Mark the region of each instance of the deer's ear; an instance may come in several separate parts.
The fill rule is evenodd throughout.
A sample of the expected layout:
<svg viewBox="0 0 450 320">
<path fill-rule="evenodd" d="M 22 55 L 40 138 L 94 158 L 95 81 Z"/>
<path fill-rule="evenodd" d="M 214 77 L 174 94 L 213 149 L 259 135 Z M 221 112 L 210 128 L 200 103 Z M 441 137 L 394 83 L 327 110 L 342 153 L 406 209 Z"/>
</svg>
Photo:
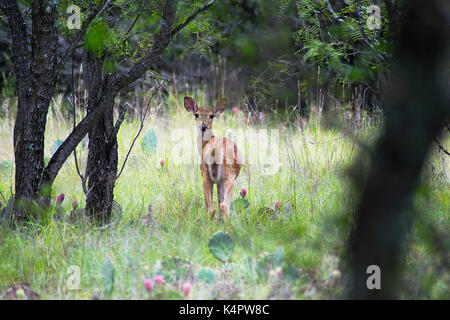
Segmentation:
<svg viewBox="0 0 450 320">
<path fill-rule="evenodd" d="M 184 106 L 187 111 L 190 112 L 194 113 L 197 112 L 198 108 L 196 104 L 195 100 L 190 97 L 184 97 Z"/>
<path fill-rule="evenodd" d="M 217 100 L 216 104 L 215 113 L 218 114 L 223 113 L 226 108 L 227 103 L 227 99 L 223 98 Z"/>
</svg>

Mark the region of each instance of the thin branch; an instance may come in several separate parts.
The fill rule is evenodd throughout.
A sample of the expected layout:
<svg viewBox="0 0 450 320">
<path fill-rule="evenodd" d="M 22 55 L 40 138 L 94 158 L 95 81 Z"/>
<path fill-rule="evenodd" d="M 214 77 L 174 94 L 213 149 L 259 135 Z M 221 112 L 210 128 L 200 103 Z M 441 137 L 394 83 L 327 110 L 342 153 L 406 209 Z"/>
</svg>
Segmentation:
<svg viewBox="0 0 450 320">
<path fill-rule="evenodd" d="M 434 140 L 438 146 L 439 147 L 439 151 L 441 151 L 441 150 L 446 154 L 449 156 L 450 156 L 450 152 L 445 149 L 436 138 Z"/>
<path fill-rule="evenodd" d="M 199 8 L 190 16 L 182 23 L 175 28 L 171 31 L 171 36 L 175 35 L 178 32 L 191 22 L 191 21 L 195 19 L 198 14 L 206 10 L 212 6 L 215 2 L 215 0 L 212 0 L 206 4 L 202 7 Z"/>
<path fill-rule="evenodd" d="M 127 162 L 130 154 L 134 145 L 142 130 L 144 126 L 144 121 L 148 112 L 150 105 L 150 104 L 154 97 L 161 87 L 162 83 L 158 85 L 158 87 L 153 93 L 153 94 L 150 98 L 146 108 L 143 114 L 141 114 L 140 125 L 139 129 L 135 137 L 134 138 L 125 158 L 124 162 L 122 165 L 121 169 L 118 174 L 115 180 L 119 178 L 122 173 Z"/>
<path fill-rule="evenodd" d="M 150 67 L 160 55 L 164 53 L 171 39 L 171 32 L 174 21 L 175 20 L 177 4 L 178 0 L 167 0 L 163 10 L 163 15 L 160 24 L 160 30 L 153 43 L 153 45 L 150 50 L 146 52 L 142 58 L 126 71 L 119 74 L 114 75 L 112 81 L 112 86 L 119 90 L 120 90 L 129 84 L 135 81 L 143 75 Z"/>
<path fill-rule="evenodd" d="M 75 96 L 74 92 L 75 90 L 74 71 L 74 52 L 72 52 L 72 67 L 71 71 L 72 91 L 72 96 L 71 94 L 72 99 L 73 119 L 73 130 L 75 129 L 76 125 L 76 115 L 75 100 Z M 73 151 L 76 170 L 79 177 L 80 177 L 83 191 L 86 196 L 87 196 L 86 178 L 81 174 L 78 164 L 76 148 L 76 146 L 75 146 Z"/>
<path fill-rule="evenodd" d="M 133 22 L 128 29 L 121 38 L 122 40 L 126 38 L 127 36 L 131 31 L 139 18 L 141 14 L 142 13 L 138 13 Z M 143 4 L 141 0 L 139 3 L 139 11 L 141 12 L 143 8 Z M 133 15 L 137 12 L 136 11 L 132 13 L 134 14 Z"/>
<path fill-rule="evenodd" d="M 121 104 L 119 107 L 119 114 L 118 118 L 114 127 L 113 134 L 115 140 L 117 137 L 118 132 L 123 121 L 124 121 L 125 115 L 127 111 L 130 106 L 129 103 L 124 103 L 126 104 Z"/>
<path fill-rule="evenodd" d="M 336 14 L 331 5 L 329 1 L 329 0 L 326 1 L 327 9 L 332 16 L 333 20 L 336 20 L 334 21 L 341 23 L 345 21 L 341 18 L 340 18 L 338 14 Z"/>
<path fill-rule="evenodd" d="M 47 183 L 52 184 L 57 174 L 64 163 L 75 147 L 93 127 L 97 124 L 98 120 L 104 112 L 107 105 L 110 105 L 111 101 L 111 94 L 106 94 L 101 97 L 97 108 L 87 114 L 69 135 L 53 155 L 43 172 L 41 183 Z M 107 86 L 109 82 L 109 78 L 107 76 L 101 90 L 103 90 L 103 86 Z"/>
<path fill-rule="evenodd" d="M 5 202 L 6 205 L 8 202 L 0 190 L 0 195 L 3 199 Z"/>
</svg>

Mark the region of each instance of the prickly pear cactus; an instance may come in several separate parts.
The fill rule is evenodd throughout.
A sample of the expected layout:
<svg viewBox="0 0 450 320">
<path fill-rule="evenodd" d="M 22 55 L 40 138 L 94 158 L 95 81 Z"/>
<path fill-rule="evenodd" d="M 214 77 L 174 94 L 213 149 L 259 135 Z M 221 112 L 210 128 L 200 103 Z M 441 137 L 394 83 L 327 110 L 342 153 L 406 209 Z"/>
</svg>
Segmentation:
<svg viewBox="0 0 450 320">
<path fill-rule="evenodd" d="M 286 278 L 291 281 L 294 282 L 299 278 L 301 274 L 300 270 L 299 270 L 290 264 L 288 264 L 283 267 L 283 277 Z"/>
<path fill-rule="evenodd" d="M 153 154 L 156 150 L 158 142 L 158 139 L 156 131 L 153 128 L 148 130 L 142 140 L 141 144 L 143 151 L 149 154 Z"/>
<path fill-rule="evenodd" d="M 259 278 L 265 281 L 267 280 L 267 275 L 269 270 L 273 269 L 273 267 L 274 255 L 272 254 L 266 253 L 258 258 L 256 262 L 255 269 L 256 272 Z"/>
<path fill-rule="evenodd" d="M 231 236 L 227 232 L 219 231 L 212 235 L 209 241 L 209 249 L 211 253 L 214 257 L 222 262 L 228 262 L 231 258 L 234 248 L 234 241 Z"/>
<path fill-rule="evenodd" d="M 272 254 L 266 253 L 261 256 L 257 259 L 255 268 L 258 275 L 261 279 L 267 280 L 268 271 L 282 266 L 284 258 L 284 252 L 282 247 L 278 247 L 275 253 L 276 254 Z"/>
<path fill-rule="evenodd" d="M 56 139 L 52 145 L 50 150 L 52 155 L 56 152 L 58 148 L 62 145 L 63 141 L 60 139 Z"/>
<path fill-rule="evenodd" d="M 104 292 L 105 296 L 109 297 L 112 293 L 114 288 L 114 267 L 109 257 L 106 257 L 103 270 L 103 280 Z"/>
<path fill-rule="evenodd" d="M 193 277 L 192 268 L 192 264 L 189 260 L 182 257 L 172 256 L 167 256 L 163 258 L 159 274 L 163 275 L 165 280 L 169 282 L 177 281 L 181 279 L 189 279 Z"/>
<path fill-rule="evenodd" d="M 245 198 L 239 198 L 234 200 L 233 200 L 230 206 L 230 210 L 234 213 L 245 212 L 249 213 L 249 201 Z"/>
<path fill-rule="evenodd" d="M 282 247 L 278 247 L 275 253 L 274 261 L 275 267 L 281 267 L 282 263 L 283 263 L 284 255 L 284 251 Z"/>
<path fill-rule="evenodd" d="M 216 279 L 216 276 L 213 270 L 209 268 L 201 268 L 199 272 L 197 277 L 198 281 L 203 282 L 210 284 L 211 284 L 215 283 Z"/>
</svg>

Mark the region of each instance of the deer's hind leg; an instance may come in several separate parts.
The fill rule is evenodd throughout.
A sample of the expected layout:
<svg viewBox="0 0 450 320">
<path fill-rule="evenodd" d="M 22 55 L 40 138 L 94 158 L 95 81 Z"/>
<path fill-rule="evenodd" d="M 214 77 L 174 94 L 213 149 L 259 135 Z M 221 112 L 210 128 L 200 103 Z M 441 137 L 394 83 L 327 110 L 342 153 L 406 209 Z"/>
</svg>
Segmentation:
<svg viewBox="0 0 450 320">
<path fill-rule="evenodd" d="M 225 185 L 223 181 L 218 183 L 217 182 L 217 186 L 218 204 L 220 210 L 220 204 L 224 201 L 225 191 Z"/>
</svg>

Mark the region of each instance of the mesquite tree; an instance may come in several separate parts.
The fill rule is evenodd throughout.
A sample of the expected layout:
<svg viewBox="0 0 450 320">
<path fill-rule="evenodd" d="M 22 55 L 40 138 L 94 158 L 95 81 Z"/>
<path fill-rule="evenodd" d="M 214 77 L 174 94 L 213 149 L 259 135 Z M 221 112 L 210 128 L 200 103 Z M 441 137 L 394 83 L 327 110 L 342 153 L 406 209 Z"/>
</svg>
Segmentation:
<svg viewBox="0 0 450 320">
<path fill-rule="evenodd" d="M 156 8 L 160 16 L 159 27 L 152 38 L 151 45 L 140 48 L 135 62 L 124 71 L 107 73 L 99 72 L 97 77 L 91 79 L 87 114 L 73 130 L 54 154 L 46 167 L 44 163 L 44 135 L 49 104 L 55 92 L 55 87 L 59 72 L 69 56 L 84 41 L 86 32 L 93 21 L 104 13 L 114 9 L 115 5 L 106 0 L 99 1 L 96 5 L 91 3 L 85 6 L 79 5 L 83 7 L 81 29 L 71 33 L 68 46 L 61 55 L 57 55 L 59 30 L 58 22 L 58 1 L 32 1 L 31 14 L 32 36 L 28 39 L 25 15 L 21 10 L 18 1 L 6 0 L 0 3 L 0 8 L 8 20 L 12 42 L 12 54 L 18 99 L 18 107 L 14 131 L 15 163 L 16 167 L 15 180 L 15 210 L 17 218 L 26 218 L 27 210 L 17 204 L 37 201 L 41 204 L 48 203 L 51 187 L 61 167 L 86 134 L 90 133 L 90 152 L 87 173 L 92 175 L 88 179 L 113 182 L 106 185 L 98 185 L 90 190 L 92 202 L 88 202 L 88 211 L 102 216 L 102 220 L 107 220 L 111 212 L 112 195 L 117 165 L 117 144 L 116 137 L 118 129 L 113 124 L 113 104 L 119 92 L 142 76 L 165 51 L 172 37 L 195 19 L 197 15 L 212 6 L 215 0 L 199 7 L 175 26 L 178 0 L 158 1 Z M 98 71 L 102 69 L 94 64 L 103 61 L 97 57 L 91 60 L 90 67 Z M 106 170 L 98 170 L 89 164 L 96 164 L 97 169 L 106 163 L 110 164 Z M 116 123 L 120 127 L 120 121 Z"/>
<path fill-rule="evenodd" d="M 18 98 L 17 111 L 14 129 L 15 179 L 15 200 L 14 204 L 16 215 L 19 219 L 26 217 L 26 210 L 17 204 L 40 199 L 44 192 L 47 199 L 50 184 L 44 182 L 53 182 L 60 167 L 54 165 L 58 163 L 62 164 L 70 153 L 70 147 L 79 142 L 71 140 L 71 145 L 65 144 L 66 158 L 60 157 L 57 163 L 54 158 L 51 165 L 44 167 L 44 137 L 47 115 L 50 101 L 54 94 L 59 71 L 67 58 L 67 54 L 58 56 L 58 1 L 32 1 L 31 8 L 31 38 L 27 32 L 26 13 L 21 10 L 18 1 L 6 0 L 0 3 L 0 9 L 7 18 L 9 26 L 12 46 L 11 50 Z M 90 14 L 86 18 L 81 28 L 74 36 L 66 52 L 75 48 L 89 24 L 99 12 L 105 0 L 100 5 L 92 9 Z M 45 171 L 50 172 L 49 179 L 43 179 Z"/>
<path fill-rule="evenodd" d="M 117 52 L 110 52 L 108 46 L 96 48 L 95 52 L 85 52 L 84 59 L 86 68 L 87 86 L 89 95 L 87 108 L 88 112 L 92 112 L 99 108 L 103 108 L 104 110 L 96 126 L 89 131 L 89 149 L 85 176 L 83 178 L 89 182 L 85 189 L 86 193 L 86 211 L 95 221 L 106 222 L 110 219 L 113 202 L 113 193 L 117 175 L 118 159 L 117 134 L 126 109 L 121 107 L 118 120 L 114 123 L 113 108 L 115 99 L 121 90 L 123 94 L 126 87 L 133 82 L 144 75 L 147 70 L 154 65 L 155 61 L 165 50 L 173 36 L 187 25 L 199 14 L 213 5 L 215 1 L 211 1 L 199 7 L 180 24 L 174 27 L 177 9 L 177 1 L 165 1 L 162 5 L 162 12 L 163 18 L 158 35 L 152 37 L 153 43 L 153 48 L 132 66 L 129 71 L 113 75 L 113 83 L 109 82 L 110 74 L 103 72 L 102 67 L 105 60 L 113 55 L 117 56 L 115 60 L 120 61 L 130 57 L 130 53 L 117 54 Z M 119 10 L 118 12 L 110 12 L 106 20 L 108 22 L 107 29 L 112 29 L 117 25 L 121 15 Z M 137 14 L 136 18 L 128 19 L 132 26 L 125 28 L 128 35 L 139 17 Z M 126 40 L 126 36 L 119 35 L 114 38 L 122 42 Z M 139 1 L 136 5 L 139 10 L 144 10 Z"/>
</svg>

